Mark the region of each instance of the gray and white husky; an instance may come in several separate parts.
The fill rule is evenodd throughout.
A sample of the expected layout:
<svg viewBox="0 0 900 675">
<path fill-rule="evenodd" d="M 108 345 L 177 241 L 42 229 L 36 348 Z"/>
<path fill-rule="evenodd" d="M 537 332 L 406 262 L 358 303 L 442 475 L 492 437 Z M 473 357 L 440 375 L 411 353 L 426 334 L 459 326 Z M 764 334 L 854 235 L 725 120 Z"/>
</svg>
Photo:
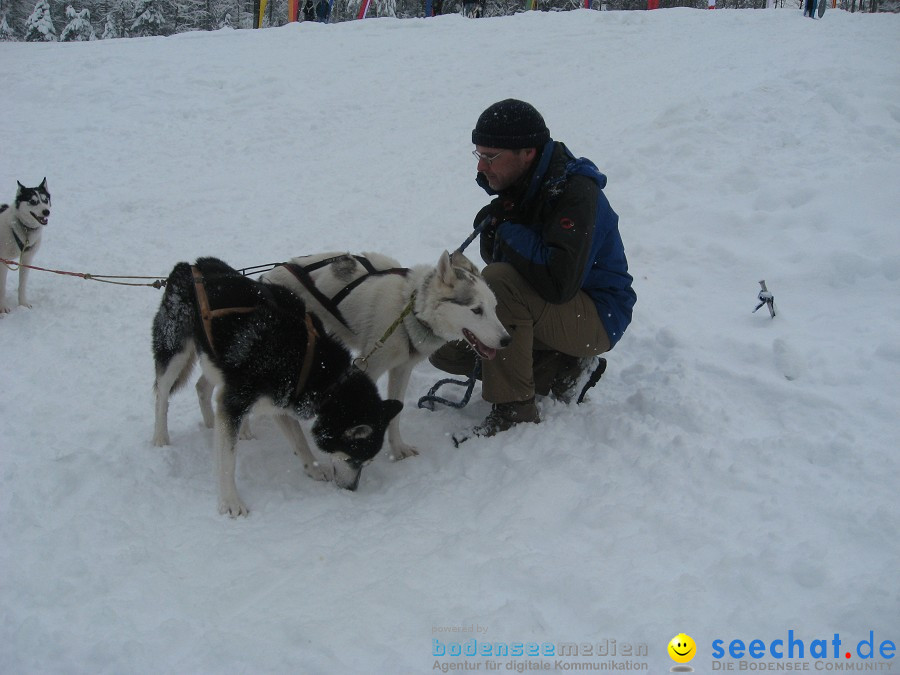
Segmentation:
<svg viewBox="0 0 900 675">
<path fill-rule="evenodd" d="M 45 177 L 40 185 L 32 188 L 26 187 L 19 183 L 16 197 L 12 205 L 0 204 L 0 257 L 9 260 L 18 260 L 21 264 L 19 268 L 18 305 L 28 307 L 26 284 L 30 265 L 40 244 L 43 227 L 47 225 L 50 214 L 51 201 Z M 6 264 L 0 263 L 0 314 L 9 312 L 11 308 L 5 301 L 7 269 Z"/>
<path fill-rule="evenodd" d="M 451 256 L 444 250 L 435 266 L 422 265 L 402 269 L 396 260 L 378 253 L 364 253 L 358 256 L 339 252 L 297 257 L 263 275 L 261 281 L 285 286 L 301 297 L 323 322 L 327 329 L 363 358 L 365 371 L 375 381 L 388 371 L 388 398 L 403 401 L 413 367 L 449 341 L 464 340 L 484 359 L 493 359 L 498 351 L 512 340 L 496 314 L 496 299 L 476 266 L 458 251 Z M 397 460 L 418 454 L 419 450 L 403 441 L 397 417 L 393 417 L 387 430 L 392 459 Z M 385 332 L 399 320 L 393 332 L 380 344 Z"/>
</svg>

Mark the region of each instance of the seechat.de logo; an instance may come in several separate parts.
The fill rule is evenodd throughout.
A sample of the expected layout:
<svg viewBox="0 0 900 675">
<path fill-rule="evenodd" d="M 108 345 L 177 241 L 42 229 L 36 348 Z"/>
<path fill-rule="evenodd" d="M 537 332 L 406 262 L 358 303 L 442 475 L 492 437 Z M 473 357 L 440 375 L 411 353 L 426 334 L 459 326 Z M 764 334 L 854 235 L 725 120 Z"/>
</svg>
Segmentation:
<svg viewBox="0 0 900 675">
<path fill-rule="evenodd" d="M 838 659 L 845 663 L 854 659 L 870 663 L 877 660 L 891 661 L 896 656 L 896 644 L 890 639 L 876 640 L 875 631 L 869 631 L 868 637 L 861 640 L 849 640 L 845 642 L 838 633 L 834 633 L 832 638 L 807 640 L 796 636 L 795 630 L 789 630 L 786 639 L 780 638 L 767 641 L 760 639 L 745 640 L 741 639 L 724 640 L 716 638 L 712 643 L 712 656 L 714 660 L 728 659 L 756 661 L 763 659 L 811 659 L 822 661 Z M 826 667 L 829 671 L 835 668 Z"/>
</svg>

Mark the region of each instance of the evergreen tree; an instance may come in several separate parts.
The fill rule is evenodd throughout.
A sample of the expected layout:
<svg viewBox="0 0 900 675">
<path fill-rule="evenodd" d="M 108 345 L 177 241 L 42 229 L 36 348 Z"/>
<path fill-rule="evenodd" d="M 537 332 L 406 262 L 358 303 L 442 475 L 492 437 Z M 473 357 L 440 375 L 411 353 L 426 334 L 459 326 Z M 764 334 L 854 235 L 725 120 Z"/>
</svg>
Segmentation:
<svg viewBox="0 0 900 675">
<path fill-rule="evenodd" d="M 115 0 L 109 4 L 109 8 L 105 15 L 106 19 L 103 28 L 101 39 L 112 39 L 116 38 L 127 37 L 127 26 L 130 25 L 130 20 L 126 15 L 126 7 L 123 0 Z"/>
<path fill-rule="evenodd" d="M 59 40 L 62 42 L 75 41 L 88 41 L 96 39 L 96 34 L 90 22 L 90 12 L 87 8 L 77 11 L 70 5 L 66 8 L 66 15 L 68 19 L 68 23 L 60 34 Z"/>
<path fill-rule="evenodd" d="M 146 36 L 156 36 L 164 34 L 164 29 L 165 21 L 159 0 L 135 0 L 135 17 L 130 29 L 130 35 L 139 37 Z"/>
<path fill-rule="evenodd" d="M 209 0 L 212 14 L 210 30 L 217 30 L 225 27 L 238 28 L 238 17 L 233 12 L 232 8 L 234 4 L 231 0 Z"/>
<path fill-rule="evenodd" d="M 0 42 L 7 41 L 12 41 L 16 40 L 15 34 L 9 24 L 10 4 L 10 0 L 0 0 Z"/>
<path fill-rule="evenodd" d="M 9 26 L 5 14 L 0 15 L 0 42 L 9 41 L 15 41 L 15 36 L 13 32 Z"/>
<path fill-rule="evenodd" d="M 178 4 L 178 25 L 175 30 L 179 32 L 190 30 L 213 30 L 218 28 L 217 22 L 215 16 L 215 9 L 211 0 L 179 0 Z"/>
<path fill-rule="evenodd" d="M 24 40 L 32 42 L 43 41 L 56 41 L 57 37 L 50 13 L 50 8 L 48 0 L 38 0 L 33 12 L 26 21 Z"/>
<path fill-rule="evenodd" d="M 397 15 L 397 0 L 375 0 L 374 4 L 377 11 L 377 17 L 390 17 L 395 18 Z M 370 7 L 370 11 L 374 8 Z"/>
<path fill-rule="evenodd" d="M 104 40 L 109 39 L 114 39 L 122 36 L 117 26 L 112 12 L 108 12 L 106 22 L 104 25 L 104 29 L 100 39 Z"/>
</svg>

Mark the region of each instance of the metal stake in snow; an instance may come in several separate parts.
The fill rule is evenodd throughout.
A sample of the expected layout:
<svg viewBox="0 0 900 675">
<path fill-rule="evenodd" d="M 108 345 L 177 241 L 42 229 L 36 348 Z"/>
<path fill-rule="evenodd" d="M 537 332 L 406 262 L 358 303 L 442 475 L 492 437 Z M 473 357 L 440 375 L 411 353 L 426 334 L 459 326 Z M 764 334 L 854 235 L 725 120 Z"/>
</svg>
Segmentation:
<svg viewBox="0 0 900 675">
<path fill-rule="evenodd" d="M 765 280 L 760 280 L 759 283 L 761 287 L 761 290 L 758 295 L 759 304 L 753 310 L 754 313 L 764 305 L 767 305 L 771 318 L 774 318 L 776 314 L 774 303 L 774 295 L 768 291 Z"/>
</svg>

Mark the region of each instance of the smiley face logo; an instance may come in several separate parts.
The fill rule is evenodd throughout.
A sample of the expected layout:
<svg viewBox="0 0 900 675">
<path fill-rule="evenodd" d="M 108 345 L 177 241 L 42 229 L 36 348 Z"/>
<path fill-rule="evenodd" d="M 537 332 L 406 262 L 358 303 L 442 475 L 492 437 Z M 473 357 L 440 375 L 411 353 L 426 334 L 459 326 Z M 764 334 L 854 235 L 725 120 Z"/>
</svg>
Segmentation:
<svg viewBox="0 0 900 675">
<path fill-rule="evenodd" d="M 672 638 L 668 644 L 668 652 L 673 661 L 680 663 L 687 663 L 693 659 L 696 653 L 696 645 L 693 639 L 684 633 L 680 633 Z"/>
</svg>

